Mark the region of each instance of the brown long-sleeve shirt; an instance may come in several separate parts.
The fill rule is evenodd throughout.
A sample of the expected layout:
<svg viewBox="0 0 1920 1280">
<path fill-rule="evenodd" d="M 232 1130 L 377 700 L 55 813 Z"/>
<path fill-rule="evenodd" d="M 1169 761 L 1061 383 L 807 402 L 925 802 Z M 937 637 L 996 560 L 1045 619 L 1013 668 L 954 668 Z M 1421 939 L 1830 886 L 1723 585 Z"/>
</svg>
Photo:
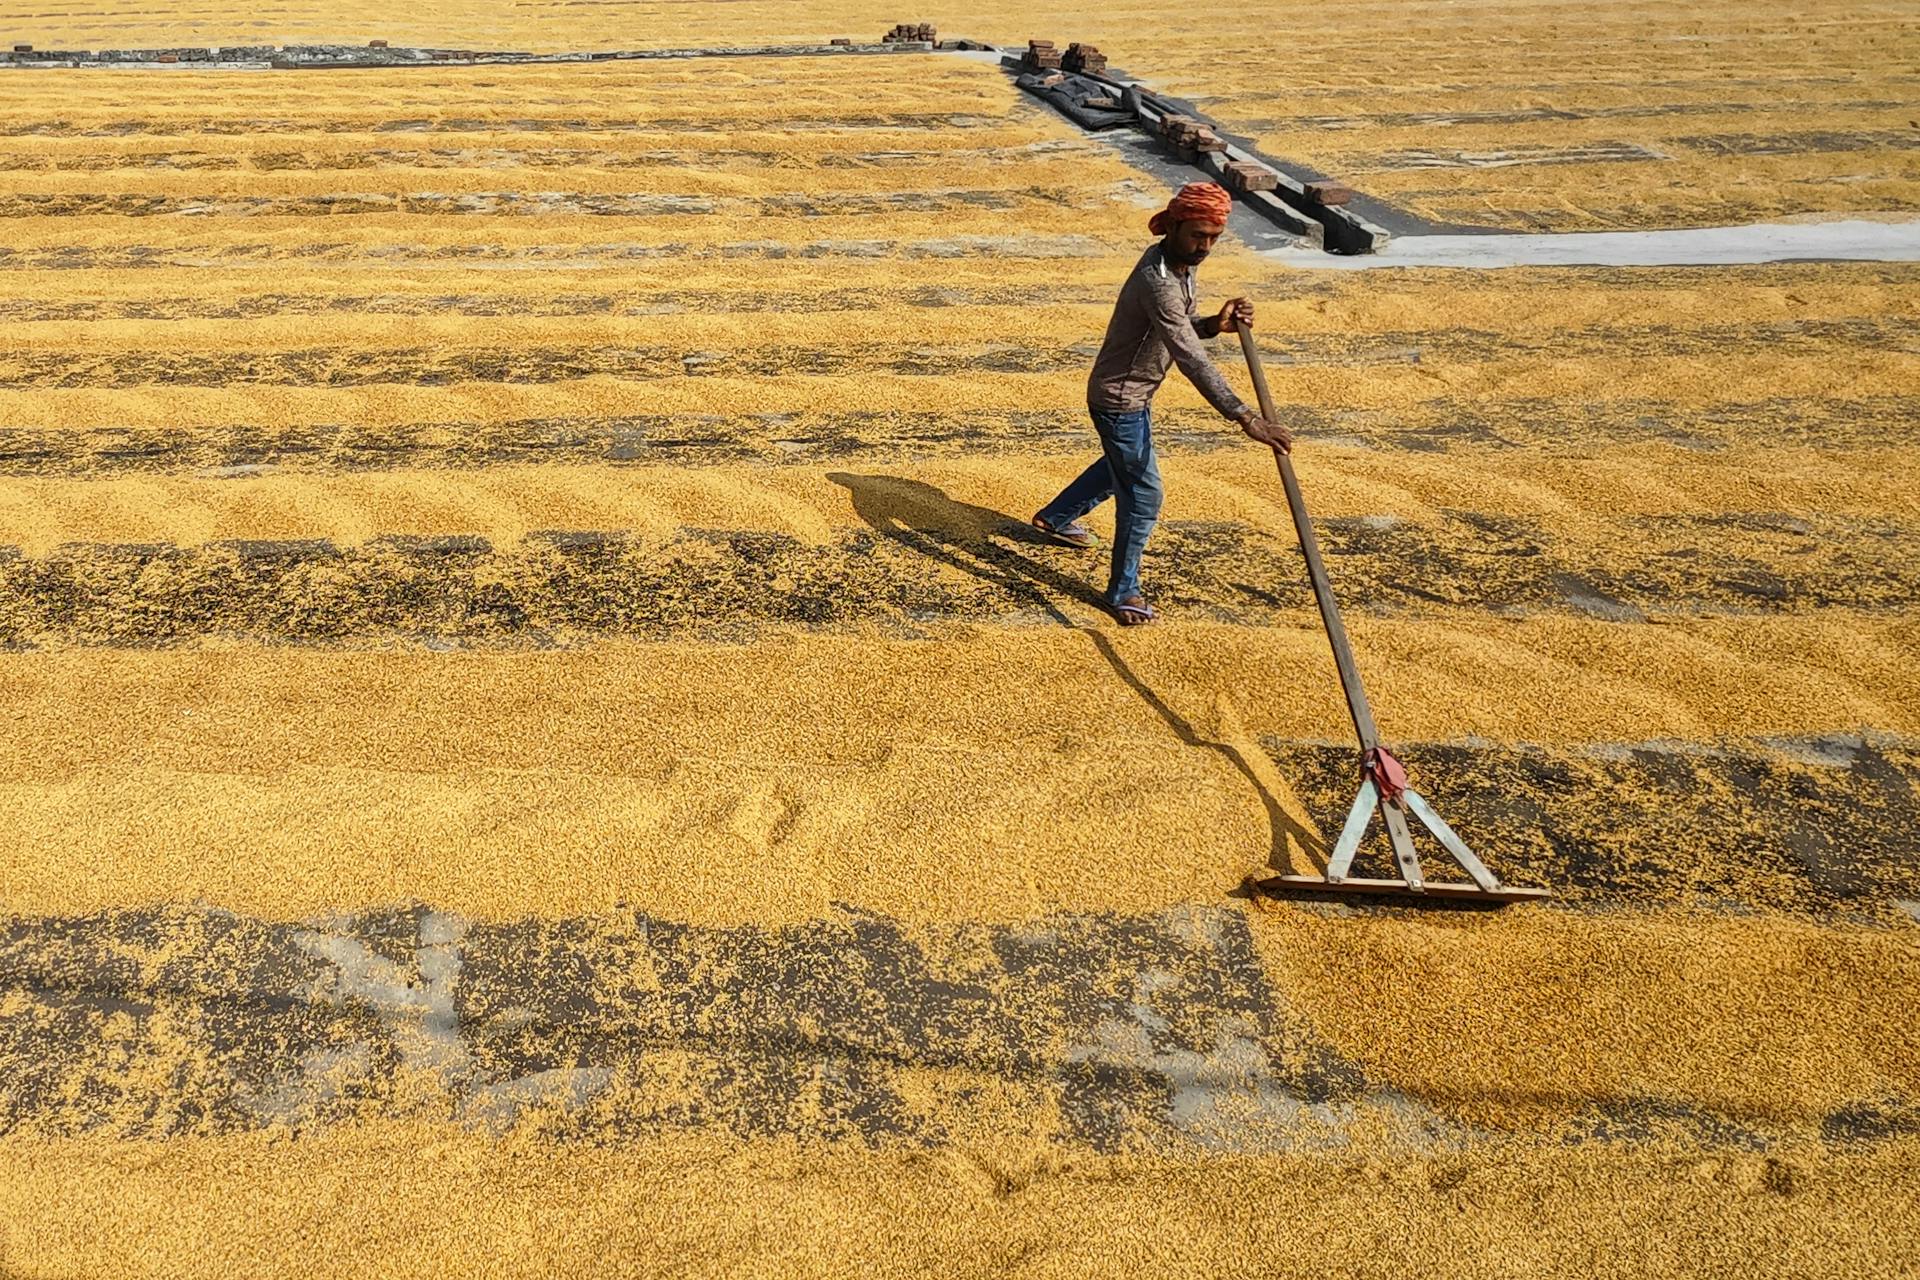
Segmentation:
<svg viewBox="0 0 1920 1280">
<path fill-rule="evenodd" d="M 1163 245 L 1158 242 L 1145 252 L 1124 284 L 1088 381 L 1088 403 L 1093 409 L 1118 413 L 1146 407 L 1164 379 L 1170 366 L 1176 365 L 1218 411 L 1235 420 L 1249 411 L 1210 358 L 1201 341 L 1218 335 L 1218 316 L 1197 319 L 1193 268 L 1182 274 L 1164 259 Z"/>
</svg>

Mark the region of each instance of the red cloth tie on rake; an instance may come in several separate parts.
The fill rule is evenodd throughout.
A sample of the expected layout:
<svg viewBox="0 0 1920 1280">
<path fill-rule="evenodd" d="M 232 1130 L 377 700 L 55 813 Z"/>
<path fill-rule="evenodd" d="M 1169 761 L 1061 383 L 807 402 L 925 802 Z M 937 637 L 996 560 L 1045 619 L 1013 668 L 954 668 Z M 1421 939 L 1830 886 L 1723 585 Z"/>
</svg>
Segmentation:
<svg viewBox="0 0 1920 1280">
<path fill-rule="evenodd" d="M 1408 787 L 1408 778 L 1405 768 L 1399 760 L 1383 747 L 1376 746 L 1364 752 L 1363 761 L 1363 776 L 1373 781 L 1382 796 L 1390 802 L 1398 802 Z"/>
</svg>

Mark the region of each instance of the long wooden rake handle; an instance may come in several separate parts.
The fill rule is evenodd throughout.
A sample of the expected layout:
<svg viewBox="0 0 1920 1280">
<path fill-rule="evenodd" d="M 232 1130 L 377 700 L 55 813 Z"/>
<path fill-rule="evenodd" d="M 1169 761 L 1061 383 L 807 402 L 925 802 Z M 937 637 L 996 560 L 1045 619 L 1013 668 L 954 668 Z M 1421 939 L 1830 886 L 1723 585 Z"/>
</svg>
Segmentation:
<svg viewBox="0 0 1920 1280">
<path fill-rule="evenodd" d="M 1493 901 L 1517 901 L 1551 897 L 1549 891 L 1504 886 L 1420 795 L 1408 787 L 1399 763 L 1379 746 L 1374 720 L 1290 457 L 1277 447 L 1274 455 L 1309 576 L 1362 751 L 1363 781 L 1324 877 L 1282 875 L 1274 882 L 1290 889 L 1316 891 L 1335 888 L 1366 893 L 1401 893 Z M 1402 880 L 1353 880 L 1347 874 L 1366 831 L 1368 809 L 1379 809 Z M 1474 884 L 1428 884 L 1420 866 L 1406 817 L 1408 807 L 1470 875 Z M 1250 326 L 1242 322 L 1237 328 L 1262 415 L 1270 422 L 1277 417 Z"/>
<path fill-rule="evenodd" d="M 1289 454 L 1275 447 L 1273 451 L 1325 631 L 1329 639 L 1350 713 L 1363 753 L 1378 747 L 1377 730 L 1304 500 Z M 1270 392 L 1249 324 L 1240 323 L 1238 333 L 1263 418 L 1271 422 L 1277 420 Z"/>
<path fill-rule="evenodd" d="M 1346 702 L 1360 743 L 1363 771 L 1379 780 L 1388 776 L 1374 770 L 1385 767 L 1373 716 L 1289 454 L 1277 448 L 1273 451 L 1323 624 L 1332 649 Z M 1383 784 L 1372 792 L 1397 863 L 1407 886 L 1414 892 L 1424 891 L 1425 883 L 1399 794 Z M 1271 396 L 1249 324 L 1241 323 L 1237 329 L 1263 417 L 1275 421 Z M 1330 876 L 1345 876 L 1345 867 L 1330 871 Z"/>
</svg>

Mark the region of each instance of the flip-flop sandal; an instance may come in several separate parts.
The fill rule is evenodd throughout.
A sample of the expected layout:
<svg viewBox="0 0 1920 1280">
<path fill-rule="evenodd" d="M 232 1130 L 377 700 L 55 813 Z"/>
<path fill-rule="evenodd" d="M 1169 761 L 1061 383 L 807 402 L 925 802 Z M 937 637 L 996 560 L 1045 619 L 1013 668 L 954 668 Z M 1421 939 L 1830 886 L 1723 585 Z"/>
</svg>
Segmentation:
<svg viewBox="0 0 1920 1280">
<path fill-rule="evenodd" d="M 1137 626 L 1151 624 L 1157 620 L 1158 614 L 1142 598 L 1137 596 L 1112 606 L 1116 616 L 1123 626 Z"/>
<path fill-rule="evenodd" d="M 1045 537 L 1059 544 L 1080 549 L 1093 549 L 1099 545 L 1098 537 L 1077 521 L 1055 528 L 1047 523 L 1037 514 L 1031 521 L 1031 526 Z"/>
</svg>

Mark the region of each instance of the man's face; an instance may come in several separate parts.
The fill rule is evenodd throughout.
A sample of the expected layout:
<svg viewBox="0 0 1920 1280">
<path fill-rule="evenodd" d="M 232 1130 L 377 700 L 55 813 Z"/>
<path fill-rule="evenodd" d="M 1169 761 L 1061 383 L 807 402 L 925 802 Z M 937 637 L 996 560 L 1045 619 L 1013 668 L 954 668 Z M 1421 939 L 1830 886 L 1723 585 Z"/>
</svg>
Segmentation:
<svg viewBox="0 0 1920 1280">
<path fill-rule="evenodd" d="M 1169 256 L 1180 266 L 1196 266 L 1207 257 L 1219 236 L 1225 232 L 1224 223 L 1196 220 L 1186 220 L 1177 224 L 1167 239 Z"/>
</svg>

